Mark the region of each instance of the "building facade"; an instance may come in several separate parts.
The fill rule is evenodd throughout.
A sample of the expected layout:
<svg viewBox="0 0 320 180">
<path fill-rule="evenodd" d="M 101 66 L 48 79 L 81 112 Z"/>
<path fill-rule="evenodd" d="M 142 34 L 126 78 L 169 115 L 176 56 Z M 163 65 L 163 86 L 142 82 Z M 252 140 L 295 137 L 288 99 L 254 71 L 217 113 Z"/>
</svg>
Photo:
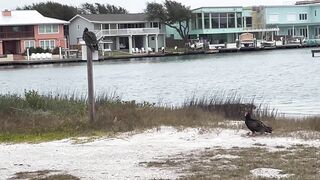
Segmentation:
<svg viewBox="0 0 320 180">
<path fill-rule="evenodd" d="M 0 55 L 9 54 L 21 54 L 25 52 L 26 48 L 34 47 L 40 47 L 44 49 L 53 49 L 56 47 L 61 47 L 65 48 L 67 46 L 67 42 L 64 33 L 64 25 L 68 24 L 68 22 L 51 18 L 44 17 L 38 12 L 34 10 L 18 10 L 12 11 L 6 10 L 1 13 L 0 19 Z"/>
<path fill-rule="evenodd" d="M 120 50 L 127 51 L 131 53 L 135 52 L 135 49 L 145 49 L 147 52 L 151 48 L 154 52 L 158 52 L 161 47 L 165 47 L 165 35 L 166 33 L 164 25 L 157 21 L 148 21 L 146 14 L 94 14 L 90 15 L 77 15 L 70 20 L 69 28 L 70 40 L 70 45 L 78 45 L 82 38 L 83 31 L 85 27 L 94 32 L 99 40 L 101 49 L 104 50 Z"/>
<path fill-rule="evenodd" d="M 250 7 L 246 8 L 239 6 L 235 6 L 233 7 L 203 7 L 192 10 L 193 15 L 191 21 L 190 34 L 190 39 L 204 39 L 208 40 L 211 44 L 228 43 L 233 43 L 239 38 L 240 34 L 245 33 L 254 33 L 256 38 L 262 37 L 265 33 L 273 34 L 279 30 L 276 28 L 268 28 L 262 23 L 263 21 L 264 15 L 259 7 Z M 167 27 L 168 36 L 178 39 L 179 37 L 177 33 L 171 28 Z"/>
<path fill-rule="evenodd" d="M 211 44 L 228 43 L 232 43 L 239 39 L 239 35 L 243 33 L 252 33 L 256 39 L 262 40 L 273 41 L 275 36 L 294 37 L 298 37 L 308 42 L 311 42 L 320 38 L 320 3 L 313 3 L 313 4 L 270 6 L 242 7 L 238 6 L 232 7 L 203 7 L 192 10 L 193 16 L 191 20 L 190 34 L 190 39 L 204 39 L 210 41 Z M 179 39 L 179 36 L 174 29 L 167 27 L 167 37 L 171 37 L 175 39 Z"/>
<path fill-rule="evenodd" d="M 263 13 L 265 14 L 264 23 L 266 27 L 273 28 L 279 28 L 278 35 L 295 37 L 298 36 L 303 38 L 307 40 L 319 39 L 320 31 L 320 4 L 307 4 L 303 5 L 281 6 L 268 6 L 264 7 Z"/>
</svg>

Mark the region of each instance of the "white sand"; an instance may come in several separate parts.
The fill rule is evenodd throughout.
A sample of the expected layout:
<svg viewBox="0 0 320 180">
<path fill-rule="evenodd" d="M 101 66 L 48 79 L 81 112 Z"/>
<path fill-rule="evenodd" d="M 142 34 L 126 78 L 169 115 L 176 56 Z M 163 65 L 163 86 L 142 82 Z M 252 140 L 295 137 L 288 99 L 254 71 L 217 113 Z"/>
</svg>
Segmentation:
<svg viewBox="0 0 320 180">
<path fill-rule="evenodd" d="M 320 147 L 320 140 L 307 141 L 300 139 L 267 136 L 251 137 L 246 136 L 247 131 L 242 130 L 218 129 L 207 131 L 191 128 L 180 131 L 170 127 L 161 127 L 161 130 L 152 129 L 140 134 L 126 137 L 116 138 L 103 138 L 90 142 L 82 144 L 75 144 L 72 140 L 68 139 L 64 140 L 37 144 L 16 144 L 10 145 L 4 144 L 0 144 L 0 177 L 5 179 L 14 176 L 15 172 L 27 171 L 50 170 L 59 170 L 74 175 L 83 179 L 137 179 L 166 178 L 173 179 L 179 176 L 174 171 L 151 168 L 146 168 L 138 163 L 152 161 L 159 158 L 163 158 L 185 152 L 189 152 L 195 150 L 203 150 L 206 148 L 218 148 L 226 149 L 234 147 L 257 147 L 257 143 L 264 144 L 263 148 L 271 150 L 282 150 L 296 144 L 301 144 Z M 281 146 L 286 147 L 280 149 L 275 146 Z M 232 158 L 226 156 L 223 158 Z"/>
<path fill-rule="evenodd" d="M 253 175 L 257 177 L 272 178 L 280 179 L 281 178 L 286 178 L 293 175 L 294 174 L 284 174 L 283 175 L 282 170 L 270 168 L 258 168 L 250 171 Z"/>
</svg>

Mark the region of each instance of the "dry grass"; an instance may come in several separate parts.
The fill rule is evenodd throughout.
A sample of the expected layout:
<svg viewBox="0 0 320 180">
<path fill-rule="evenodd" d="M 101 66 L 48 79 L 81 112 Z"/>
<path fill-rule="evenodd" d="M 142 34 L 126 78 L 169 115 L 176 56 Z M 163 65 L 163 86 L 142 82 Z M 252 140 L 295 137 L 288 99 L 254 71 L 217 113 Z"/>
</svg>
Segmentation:
<svg viewBox="0 0 320 180">
<path fill-rule="evenodd" d="M 15 173 L 15 176 L 11 178 L 10 179 L 10 180 L 21 179 L 40 180 L 79 180 L 81 179 L 74 176 L 67 174 L 62 173 L 62 174 L 55 170 L 42 170 L 40 171 L 36 171 L 28 172 L 30 171 L 22 172 Z M 53 174 L 54 173 L 56 174 Z"/>
<path fill-rule="evenodd" d="M 10 94 L 0 96 L 0 142 L 15 141 L 15 142 L 28 141 L 44 141 L 77 136 L 87 136 L 101 134 L 110 134 L 120 132 L 125 132 L 135 130 L 142 130 L 160 126 L 162 125 L 180 127 L 218 127 L 220 122 L 224 122 L 228 119 L 239 120 L 243 120 L 243 115 L 245 111 L 253 111 L 254 108 L 253 101 L 248 103 L 235 95 L 228 96 L 220 95 L 198 98 L 193 97 L 185 102 L 183 106 L 174 108 L 170 107 L 161 107 L 146 102 L 142 103 L 138 103 L 134 101 L 123 101 L 114 94 L 100 96 L 96 98 L 96 121 L 93 123 L 89 123 L 87 114 L 86 99 L 75 95 L 68 96 L 56 95 L 40 95 L 35 91 L 27 91 L 24 96 L 10 95 Z M 265 113 L 271 111 L 265 111 L 257 109 L 255 115 L 265 121 L 272 126 L 276 134 L 286 134 L 297 131 L 320 131 L 320 121 L 318 117 L 301 120 L 285 119 L 284 118 L 278 119 L 275 113 Z"/>
<path fill-rule="evenodd" d="M 320 158 L 319 149 L 312 147 L 297 146 L 290 149 L 282 149 L 282 151 L 271 152 L 264 148 L 235 148 L 227 150 L 225 149 L 208 149 L 200 153 L 180 154 L 163 160 L 145 163 L 148 167 L 167 168 L 176 170 L 181 175 L 180 179 L 260 179 L 267 179 L 269 178 L 254 177 L 249 171 L 258 168 L 273 168 L 282 170 L 284 174 L 294 174 L 287 179 L 303 179 L 316 180 L 320 178 Z M 224 158 L 226 157 L 217 158 L 217 155 L 231 155 L 236 158 Z"/>
</svg>

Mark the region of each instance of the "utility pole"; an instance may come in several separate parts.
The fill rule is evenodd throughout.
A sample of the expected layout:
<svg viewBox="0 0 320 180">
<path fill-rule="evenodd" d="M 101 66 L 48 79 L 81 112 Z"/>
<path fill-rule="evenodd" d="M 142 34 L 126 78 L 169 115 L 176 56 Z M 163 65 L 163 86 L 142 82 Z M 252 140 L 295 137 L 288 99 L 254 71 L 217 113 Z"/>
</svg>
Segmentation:
<svg viewBox="0 0 320 180">
<path fill-rule="evenodd" d="M 87 48 L 87 68 L 88 86 L 88 104 L 89 114 L 89 118 L 91 125 L 95 120 L 95 104 L 94 95 L 93 78 L 93 62 L 92 64 L 93 58 L 93 53 L 89 47 L 85 47 Z"/>
</svg>

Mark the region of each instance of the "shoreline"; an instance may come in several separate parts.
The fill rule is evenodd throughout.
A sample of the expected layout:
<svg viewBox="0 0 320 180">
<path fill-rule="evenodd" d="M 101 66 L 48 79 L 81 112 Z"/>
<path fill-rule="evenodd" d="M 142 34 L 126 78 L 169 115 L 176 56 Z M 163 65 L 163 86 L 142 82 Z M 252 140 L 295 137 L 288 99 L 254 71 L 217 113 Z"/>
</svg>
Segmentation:
<svg viewBox="0 0 320 180">
<path fill-rule="evenodd" d="M 42 171 L 45 177 L 53 174 L 67 174 L 84 179 L 96 179 L 115 178 L 126 179 L 130 177 L 135 177 L 139 179 L 151 179 L 156 178 L 173 179 L 194 176 L 200 176 L 213 171 L 226 179 L 232 176 L 240 178 L 245 176 L 252 177 L 262 175 L 269 177 L 261 173 L 250 172 L 257 169 L 251 157 L 256 156 L 261 168 L 269 168 L 278 169 L 285 172 L 278 175 L 293 174 L 292 177 L 301 178 L 313 171 L 318 171 L 317 167 L 300 168 L 299 173 L 295 170 L 301 165 L 299 161 L 293 162 L 292 166 L 287 166 L 286 160 L 278 156 L 289 158 L 293 156 L 299 160 L 303 160 L 317 157 L 317 153 L 301 153 L 306 152 L 314 152 L 320 148 L 320 140 L 301 139 L 296 137 L 282 137 L 270 135 L 264 135 L 253 137 L 246 136 L 247 129 L 212 128 L 191 128 L 179 129 L 168 126 L 161 126 L 136 133 L 122 133 L 115 137 L 108 137 L 104 136 L 92 138 L 88 137 L 71 138 L 35 144 L 30 143 L 8 144 L 0 143 L 0 147 L 2 156 L 0 164 L 5 168 L 0 169 L 2 176 L 6 178 L 14 178 L 21 174 L 31 175 L 37 179 Z M 195 166 L 202 167 L 195 172 L 190 168 Z M 320 175 L 320 171 L 313 175 L 311 180 Z M 314 160 L 312 165 L 317 164 L 317 159 Z M 211 172 L 210 178 L 216 178 Z M 278 161 L 275 165 L 271 161 Z M 270 157 L 261 160 L 265 156 Z M 306 163 L 311 163 L 307 161 L 300 161 Z M 229 167 L 228 171 L 222 171 Z M 54 159 L 51 154 L 55 154 Z"/>
<path fill-rule="evenodd" d="M 260 51 L 281 50 L 285 49 L 302 48 L 316 48 L 319 46 L 295 45 L 286 45 L 282 46 L 273 47 L 257 48 L 239 49 L 235 48 L 226 48 L 208 51 L 201 50 L 201 51 L 178 52 L 173 52 L 162 54 L 142 54 L 132 55 L 113 57 L 99 57 L 99 62 L 101 61 L 116 60 L 124 60 L 139 58 L 165 57 L 170 56 L 186 56 L 191 55 L 206 54 L 227 53 L 233 53 L 251 51 Z M 15 65 L 22 66 L 34 65 L 51 64 L 55 64 L 76 63 L 83 63 L 87 61 L 80 58 L 70 58 L 68 59 L 46 60 L 22 60 L 4 61 L 0 61 L 0 66 L 17 66 Z M 312 54 L 310 51 L 310 55 L 312 56 Z"/>
</svg>

